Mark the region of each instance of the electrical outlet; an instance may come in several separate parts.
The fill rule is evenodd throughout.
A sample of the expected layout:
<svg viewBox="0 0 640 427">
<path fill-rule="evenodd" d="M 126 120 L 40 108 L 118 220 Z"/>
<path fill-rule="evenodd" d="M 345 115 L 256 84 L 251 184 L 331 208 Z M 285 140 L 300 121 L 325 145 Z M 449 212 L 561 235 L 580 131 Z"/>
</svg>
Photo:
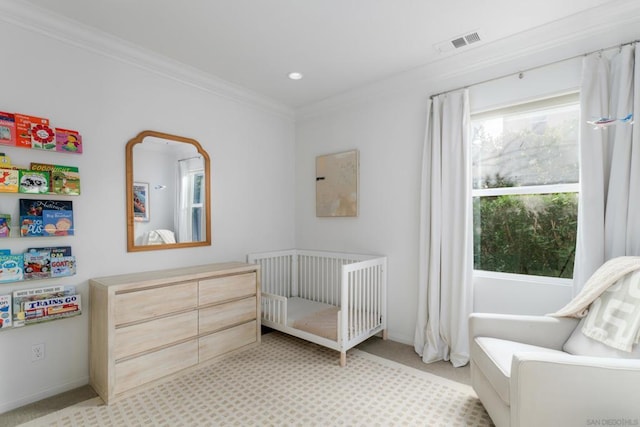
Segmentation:
<svg viewBox="0 0 640 427">
<path fill-rule="evenodd" d="M 41 344 L 36 344 L 32 345 L 32 359 L 31 357 L 32 362 L 43 360 L 45 357 L 45 344 L 43 343 L 39 343 Z"/>
</svg>

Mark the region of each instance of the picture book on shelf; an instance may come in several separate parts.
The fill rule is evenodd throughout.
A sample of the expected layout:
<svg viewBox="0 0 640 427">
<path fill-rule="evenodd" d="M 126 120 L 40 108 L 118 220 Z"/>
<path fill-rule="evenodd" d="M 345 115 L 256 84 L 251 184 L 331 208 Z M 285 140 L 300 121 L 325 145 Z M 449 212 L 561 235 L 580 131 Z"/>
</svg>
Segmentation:
<svg viewBox="0 0 640 427">
<path fill-rule="evenodd" d="M 10 237 L 11 219 L 11 215 L 9 214 L 0 214 L 0 238 L 6 237 Z"/>
<path fill-rule="evenodd" d="M 19 173 L 19 193 L 38 194 L 45 194 L 49 192 L 50 186 L 50 172 L 44 171 L 20 170 Z"/>
<path fill-rule="evenodd" d="M 65 256 L 61 257 L 51 257 L 51 277 L 58 277 L 71 276 L 76 274 L 76 264 L 74 256 Z"/>
<path fill-rule="evenodd" d="M 23 148 L 32 148 L 32 128 L 38 125 L 49 126 L 49 119 L 15 113 L 14 118 L 15 116 L 16 136 L 16 146 Z"/>
<path fill-rule="evenodd" d="M 32 140 L 31 143 L 31 148 L 36 149 L 50 151 L 56 151 L 56 135 L 53 129 L 47 124 L 36 124 L 32 125 L 30 131 Z"/>
<path fill-rule="evenodd" d="M 19 170 L 14 169 L 10 169 L 0 168 L 0 192 L 7 193 L 17 193 L 19 189 Z"/>
<path fill-rule="evenodd" d="M 76 294 L 75 287 L 66 287 L 58 285 L 44 288 L 39 288 L 13 292 L 13 313 L 14 327 L 19 327 L 34 323 L 67 317 L 74 316 L 81 314 L 81 296 Z"/>
<path fill-rule="evenodd" d="M 49 251 L 51 259 L 57 258 L 71 256 L 72 254 L 71 246 L 57 246 L 55 247 L 51 247 L 29 248 L 28 247 L 27 252 L 32 251 Z"/>
<path fill-rule="evenodd" d="M 8 328 L 12 326 L 12 306 L 11 295 L 0 295 L 0 328 Z"/>
<path fill-rule="evenodd" d="M 19 214 L 23 216 L 27 215 L 42 216 L 43 210 L 65 210 L 72 211 L 72 207 L 73 205 L 71 201 L 55 200 L 31 199 L 19 199 Z"/>
<path fill-rule="evenodd" d="M 43 220 L 42 216 L 30 215 L 20 215 L 20 237 L 32 237 L 43 236 Z"/>
<path fill-rule="evenodd" d="M 56 145 L 55 147 L 56 151 L 69 153 L 80 154 L 82 153 L 82 138 L 78 131 L 59 128 L 55 128 L 55 135 Z"/>
<path fill-rule="evenodd" d="M 4 283 L 18 281 L 23 280 L 23 254 L 4 254 L 0 256 L 0 283 Z"/>
<path fill-rule="evenodd" d="M 16 146 L 16 138 L 15 117 L 13 113 L 0 112 L 0 144 L 10 146 Z"/>
<path fill-rule="evenodd" d="M 76 271 L 75 257 L 72 255 L 71 246 L 57 246 L 52 247 L 28 248 L 24 255 L 25 255 L 25 270 L 25 280 L 30 272 L 27 270 L 29 269 L 27 260 L 30 259 L 27 254 L 37 254 L 39 253 L 47 257 L 48 266 L 50 277 L 62 277 L 75 275 Z"/>
<path fill-rule="evenodd" d="M 51 277 L 51 268 L 50 251 L 45 249 L 41 250 L 30 249 L 23 254 L 24 268 L 24 280 L 44 278 Z"/>
<path fill-rule="evenodd" d="M 80 177 L 78 167 L 31 162 L 29 170 L 49 172 L 51 176 L 50 187 L 50 191 L 57 194 L 70 195 L 80 195 Z"/>
<path fill-rule="evenodd" d="M 66 236 L 74 234 L 73 219 L 73 212 L 70 210 L 42 210 L 43 228 L 43 236 Z"/>
</svg>

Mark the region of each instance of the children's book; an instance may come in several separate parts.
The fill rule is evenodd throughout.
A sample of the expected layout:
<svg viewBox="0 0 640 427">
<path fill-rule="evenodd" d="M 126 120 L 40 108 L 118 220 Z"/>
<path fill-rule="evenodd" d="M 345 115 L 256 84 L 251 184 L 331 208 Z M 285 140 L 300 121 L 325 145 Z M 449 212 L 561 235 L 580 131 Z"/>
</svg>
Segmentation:
<svg viewBox="0 0 640 427">
<path fill-rule="evenodd" d="M 8 328 L 12 326 L 12 308 L 11 295 L 0 295 L 0 328 Z"/>
<path fill-rule="evenodd" d="M 20 235 L 25 236 L 74 235 L 73 219 L 72 202 L 60 200 L 24 199 L 19 199 L 20 227 Z M 47 216 L 47 226 L 45 232 L 44 215 L 44 211 L 48 211 Z M 57 211 L 64 211 L 64 213 L 54 213 Z"/>
<path fill-rule="evenodd" d="M 71 246 L 57 246 L 53 247 L 29 248 L 28 247 L 27 252 L 32 251 L 49 251 L 51 260 L 52 259 L 63 257 L 71 256 L 72 254 Z"/>
<path fill-rule="evenodd" d="M 69 153 L 80 154 L 82 153 L 82 138 L 78 131 L 59 128 L 55 128 L 55 132 L 56 148 L 55 146 L 56 151 Z"/>
<path fill-rule="evenodd" d="M 48 194 L 50 187 L 50 172 L 44 171 L 20 170 L 19 173 L 19 193 L 36 194 Z"/>
<path fill-rule="evenodd" d="M 10 237 L 11 219 L 11 215 L 9 214 L 0 214 L 0 238 L 5 237 Z"/>
<path fill-rule="evenodd" d="M 68 236 L 74 234 L 73 219 L 73 212 L 70 210 L 42 210 L 43 230 L 43 236 Z"/>
<path fill-rule="evenodd" d="M 14 327 L 18 327 L 30 324 L 61 318 L 73 316 L 81 314 L 81 299 L 79 294 L 76 294 L 75 287 L 66 287 L 58 285 L 44 288 L 40 288 L 17 291 L 13 292 L 13 311 Z"/>
<path fill-rule="evenodd" d="M 8 169 L 0 168 L 0 192 L 5 193 L 17 193 L 19 189 L 19 170 L 12 169 Z"/>
<path fill-rule="evenodd" d="M 74 256 L 66 256 L 62 257 L 51 258 L 51 277 L 58 277 L 71 276 L 76 274 L 76 261 Z"/>
<path fill-rule="evenodd" d="M 19 199 L 19 213 L 21 216 L 26 215 L 42 216 L 43 210 L 67 210 L 72 211 L 72 207 L 73 205 L 71 201 L 57 200 L 31 199 Z"/>
<path fill-rule="evenodd" d="M 32 148 L 35 149 L 50 151 L 55 151 L 56 147 L 56 135 L 53 129 L 47 124 L 32 124 L 31 128 Z"/>
<path fill-rule="evenodd" d="M 32 148 L 32 127 L 39 125 L 49 126 L 49 119 L 20 114 L 15 114 L 16 138 L 16 146 L 23 148 Z"/>
<path fill-rule="evenodd" d="M 20 235 L 23 237 L 32 237 L 43 236 L 43 217 L 35 215 L 20 215 Z"/>
<path fill-rule="evenodd" d="M 5 145 L 12 146 L 16 146 L 16 138 L 15 117 L 13 113 L 0 112 L 0 144 Z"/>
<path fill-rule="evenodd" d="M 74 195 L 80 195 L 80 181 L 79 168 L 72 166 L 58 165 L 32 162 L 29 170 L 49 172 L 51 174 L 50 191 L 57 194 Z"/>
<path fill-rule="evenodd" d="M 51 277 L 51 269 L 50 250 L 37 250 L 31 249 L 23 254 L 24 266 L 24 280 L 46 278 Z"/>
<path fill-rule="evenodd" d="M 0 255 L 0 283 L 12 282 L 17 281 L 23 280 L 23 254 L 18 254 L 16 255 Z"/>
</svg>

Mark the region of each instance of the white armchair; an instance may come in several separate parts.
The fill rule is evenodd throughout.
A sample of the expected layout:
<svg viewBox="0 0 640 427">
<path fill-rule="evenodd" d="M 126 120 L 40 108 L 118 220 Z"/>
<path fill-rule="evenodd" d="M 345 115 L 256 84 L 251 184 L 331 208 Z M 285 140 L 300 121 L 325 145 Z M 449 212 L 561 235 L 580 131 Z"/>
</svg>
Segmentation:
<svg viewBox="0 0 640 427">
<path fill-rule="evenodd" d="M 577 354 L 600 354 L 588 346 L 567 346 L 567 340 L 583 339 L 573 332 L 583 335 L 577 329 L 580 319 L 541 316 L 504 315 L 475 313 L 470 316 L 470 356 L 472 385 L 496 426 L 536 426 L 640 425 L 640 348 L 621 357 L 586 356 Z"/>
</svg>

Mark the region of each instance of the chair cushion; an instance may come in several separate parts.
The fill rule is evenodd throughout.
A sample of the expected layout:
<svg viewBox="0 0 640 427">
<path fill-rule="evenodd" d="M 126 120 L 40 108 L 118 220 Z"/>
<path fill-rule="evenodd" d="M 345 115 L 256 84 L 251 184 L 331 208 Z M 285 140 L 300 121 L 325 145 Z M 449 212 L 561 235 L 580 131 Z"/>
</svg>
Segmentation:
<svg viewBox="0 0 640 427">
<path fill-rule="evenodd" d="M 472 343 L 471 356 L 473 361 L 482 372 L 505 404 L 510 405 L 510 379 L 512 358 L 515 353 L 532 352 L 559 353 L 563 353 L 562 351 L 506 340 L 488 337 L 476 337 Z"/>
<path fill-rule="evenodd" d="M 583 318 L 563 346 L 563 350 L 568 353 L 575 355 L 599 357 L 606 357 L 630 359 L 640 359 L 640 345 L 634 345 L 633 350 L 629 352 L 622 351 L 606 345 L 587 336 L 582 333 L 582 328 L 586 318 Z"/>
</svg>

